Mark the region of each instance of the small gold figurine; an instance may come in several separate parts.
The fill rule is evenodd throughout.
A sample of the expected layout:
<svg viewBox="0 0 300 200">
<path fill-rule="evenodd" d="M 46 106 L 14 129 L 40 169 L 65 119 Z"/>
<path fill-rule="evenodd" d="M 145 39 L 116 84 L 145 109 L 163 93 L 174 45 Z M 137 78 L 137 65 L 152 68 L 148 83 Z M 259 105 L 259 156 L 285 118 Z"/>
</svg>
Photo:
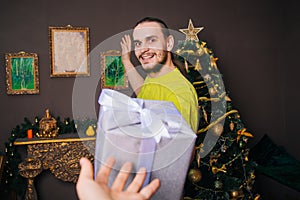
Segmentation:
<svg viewBox="0 0 300 200">
<path fill-rule="evenodd" d="M 89 126 L 86 131 L 86 135 L 89 136 L 94 136 L 95 134 L 95 132 L 92 126 Z"/>
<path fill-rule="evenodd" d="M 49 109 L 46 109 L 46 113 L 44 117 L 40 120 L 39 125 L 40 130 L 39 133 L 36 133 L 37 137 L 44 138 L 53 138 L 58 136 L 58 133 L 57 122 L 50 114 Z"/>
</svg>

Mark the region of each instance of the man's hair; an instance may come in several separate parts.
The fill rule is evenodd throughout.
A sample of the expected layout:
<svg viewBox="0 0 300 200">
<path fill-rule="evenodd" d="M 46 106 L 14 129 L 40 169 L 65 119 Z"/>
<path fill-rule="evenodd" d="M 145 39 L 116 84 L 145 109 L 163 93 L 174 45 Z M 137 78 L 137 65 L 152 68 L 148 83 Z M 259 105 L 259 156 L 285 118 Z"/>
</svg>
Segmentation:
<svg viewBox="0 0 300 200">
<path fill-rule="evenodd" d="M 162 30 L 163 33 L 165 37 L 168 37 L 170 34 L 168 28 L 168 27 L 164 21 L 158 18 L 152 17 L 146 17 L 140 20 L 135 24 L 134 28 L 140 24 L 144 23 L 145 22 L 155 22 L 159 24 L 161 26 Z"/>
</svg>

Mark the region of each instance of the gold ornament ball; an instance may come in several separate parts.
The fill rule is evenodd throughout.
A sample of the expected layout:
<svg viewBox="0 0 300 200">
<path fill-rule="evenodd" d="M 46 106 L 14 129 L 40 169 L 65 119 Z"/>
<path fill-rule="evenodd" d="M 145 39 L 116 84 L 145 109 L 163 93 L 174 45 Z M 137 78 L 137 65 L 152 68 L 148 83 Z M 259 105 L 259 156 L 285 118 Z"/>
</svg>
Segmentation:
<svg viewBox="0 0 300 200">
<path fill-rule="evenodd" d="M 220 123 L 218 123 L 212 127 L 212 130 L 213 132 L 216 136 L 220 136 L 222 133 L 224 129 L 222 124 Z"/>
<path fill-rule="evenodd" d="M 193 183 L 197 183 L 198 182 L 202 179 L 202 175 L 201 171 L 195 168 L 194 168 L 190 170 L 188 174 L 188 176 L 189 180 Z"/>
<path fill-rule="evenodd" d="M 212 88 L 209 88 L 209 94 L 213 96 L 217 94 L 217 92 L 215 88 L 214 87 L 210 87 Z"/>
<path fill-rule="evenodd" d="M 239 191 L 231 191 L 231 195 L 233 198 L 237 198 L 239 195 Z"/>
</svg>

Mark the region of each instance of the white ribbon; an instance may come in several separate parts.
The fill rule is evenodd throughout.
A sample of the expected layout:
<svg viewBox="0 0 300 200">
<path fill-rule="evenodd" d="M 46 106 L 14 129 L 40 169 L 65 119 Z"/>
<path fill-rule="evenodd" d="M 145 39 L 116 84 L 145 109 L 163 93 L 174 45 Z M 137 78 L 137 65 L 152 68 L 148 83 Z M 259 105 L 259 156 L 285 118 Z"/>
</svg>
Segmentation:
<svg viewBox="0 0 300 200">
<path fill-rule="evenodd" d="M 164 119 L 162 119 L 157 115 L 149 109 L 143 107 L 143 102 L 141 99 L 137 99 L 131 98 L 119 92 L 109 89 L 103 89 L 99 98 L 98 102 L 102 107 L 104 111 L 110 110 L 111 111 L 116 111 L 116 113 L 124 112 L 128 112 L 128 117 L 122 118 L 121 124 L 126 126 L 134 124 L 133 123 L 129 116 L 138 114 L 139 119 L 137 123 L 141 123 L 141 136 L 146 137 L 154 137 L 156 143 L 159 143 L 162 137 L 170 138 L 169 132 L 163 123 Z M 174 127 L 178 126 L 177 122 Z M 102 120 L 106 120 L 105 118 Z"/>
</svg>

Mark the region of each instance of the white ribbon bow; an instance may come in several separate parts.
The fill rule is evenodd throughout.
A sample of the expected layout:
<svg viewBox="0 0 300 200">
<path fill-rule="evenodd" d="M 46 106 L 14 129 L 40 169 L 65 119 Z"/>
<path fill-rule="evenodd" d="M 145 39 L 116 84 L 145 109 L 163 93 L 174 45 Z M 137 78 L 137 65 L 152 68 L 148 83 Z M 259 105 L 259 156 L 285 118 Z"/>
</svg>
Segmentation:
<svg viewBox="0 0 300 200">
<path fill-rule="evenodd" d="M 110 110 L 111 111 L 116 111 L 116 113 L 124 112 L 128 112 L 128 118 L 122 118 L 123 124 L 125 119 L 125 125 L 129 125 L 134 124 L 130 118 L 131 115 L 138 114 L 139 121 L 141 124 L 141 136 L 149 138 L 150 137 L 154 137 L 156 143 L 159 143 L 162 137 L 170 138 L 169 133 L 163 121 L 160 117 L 150 110 L 146 108 L 143 108 L 143 100 L 131 98 L 119 92 L 109 89 L 103 89 L 99 98 L 98 102 L 102 107 L 104 111 Z"/>
</svg>

